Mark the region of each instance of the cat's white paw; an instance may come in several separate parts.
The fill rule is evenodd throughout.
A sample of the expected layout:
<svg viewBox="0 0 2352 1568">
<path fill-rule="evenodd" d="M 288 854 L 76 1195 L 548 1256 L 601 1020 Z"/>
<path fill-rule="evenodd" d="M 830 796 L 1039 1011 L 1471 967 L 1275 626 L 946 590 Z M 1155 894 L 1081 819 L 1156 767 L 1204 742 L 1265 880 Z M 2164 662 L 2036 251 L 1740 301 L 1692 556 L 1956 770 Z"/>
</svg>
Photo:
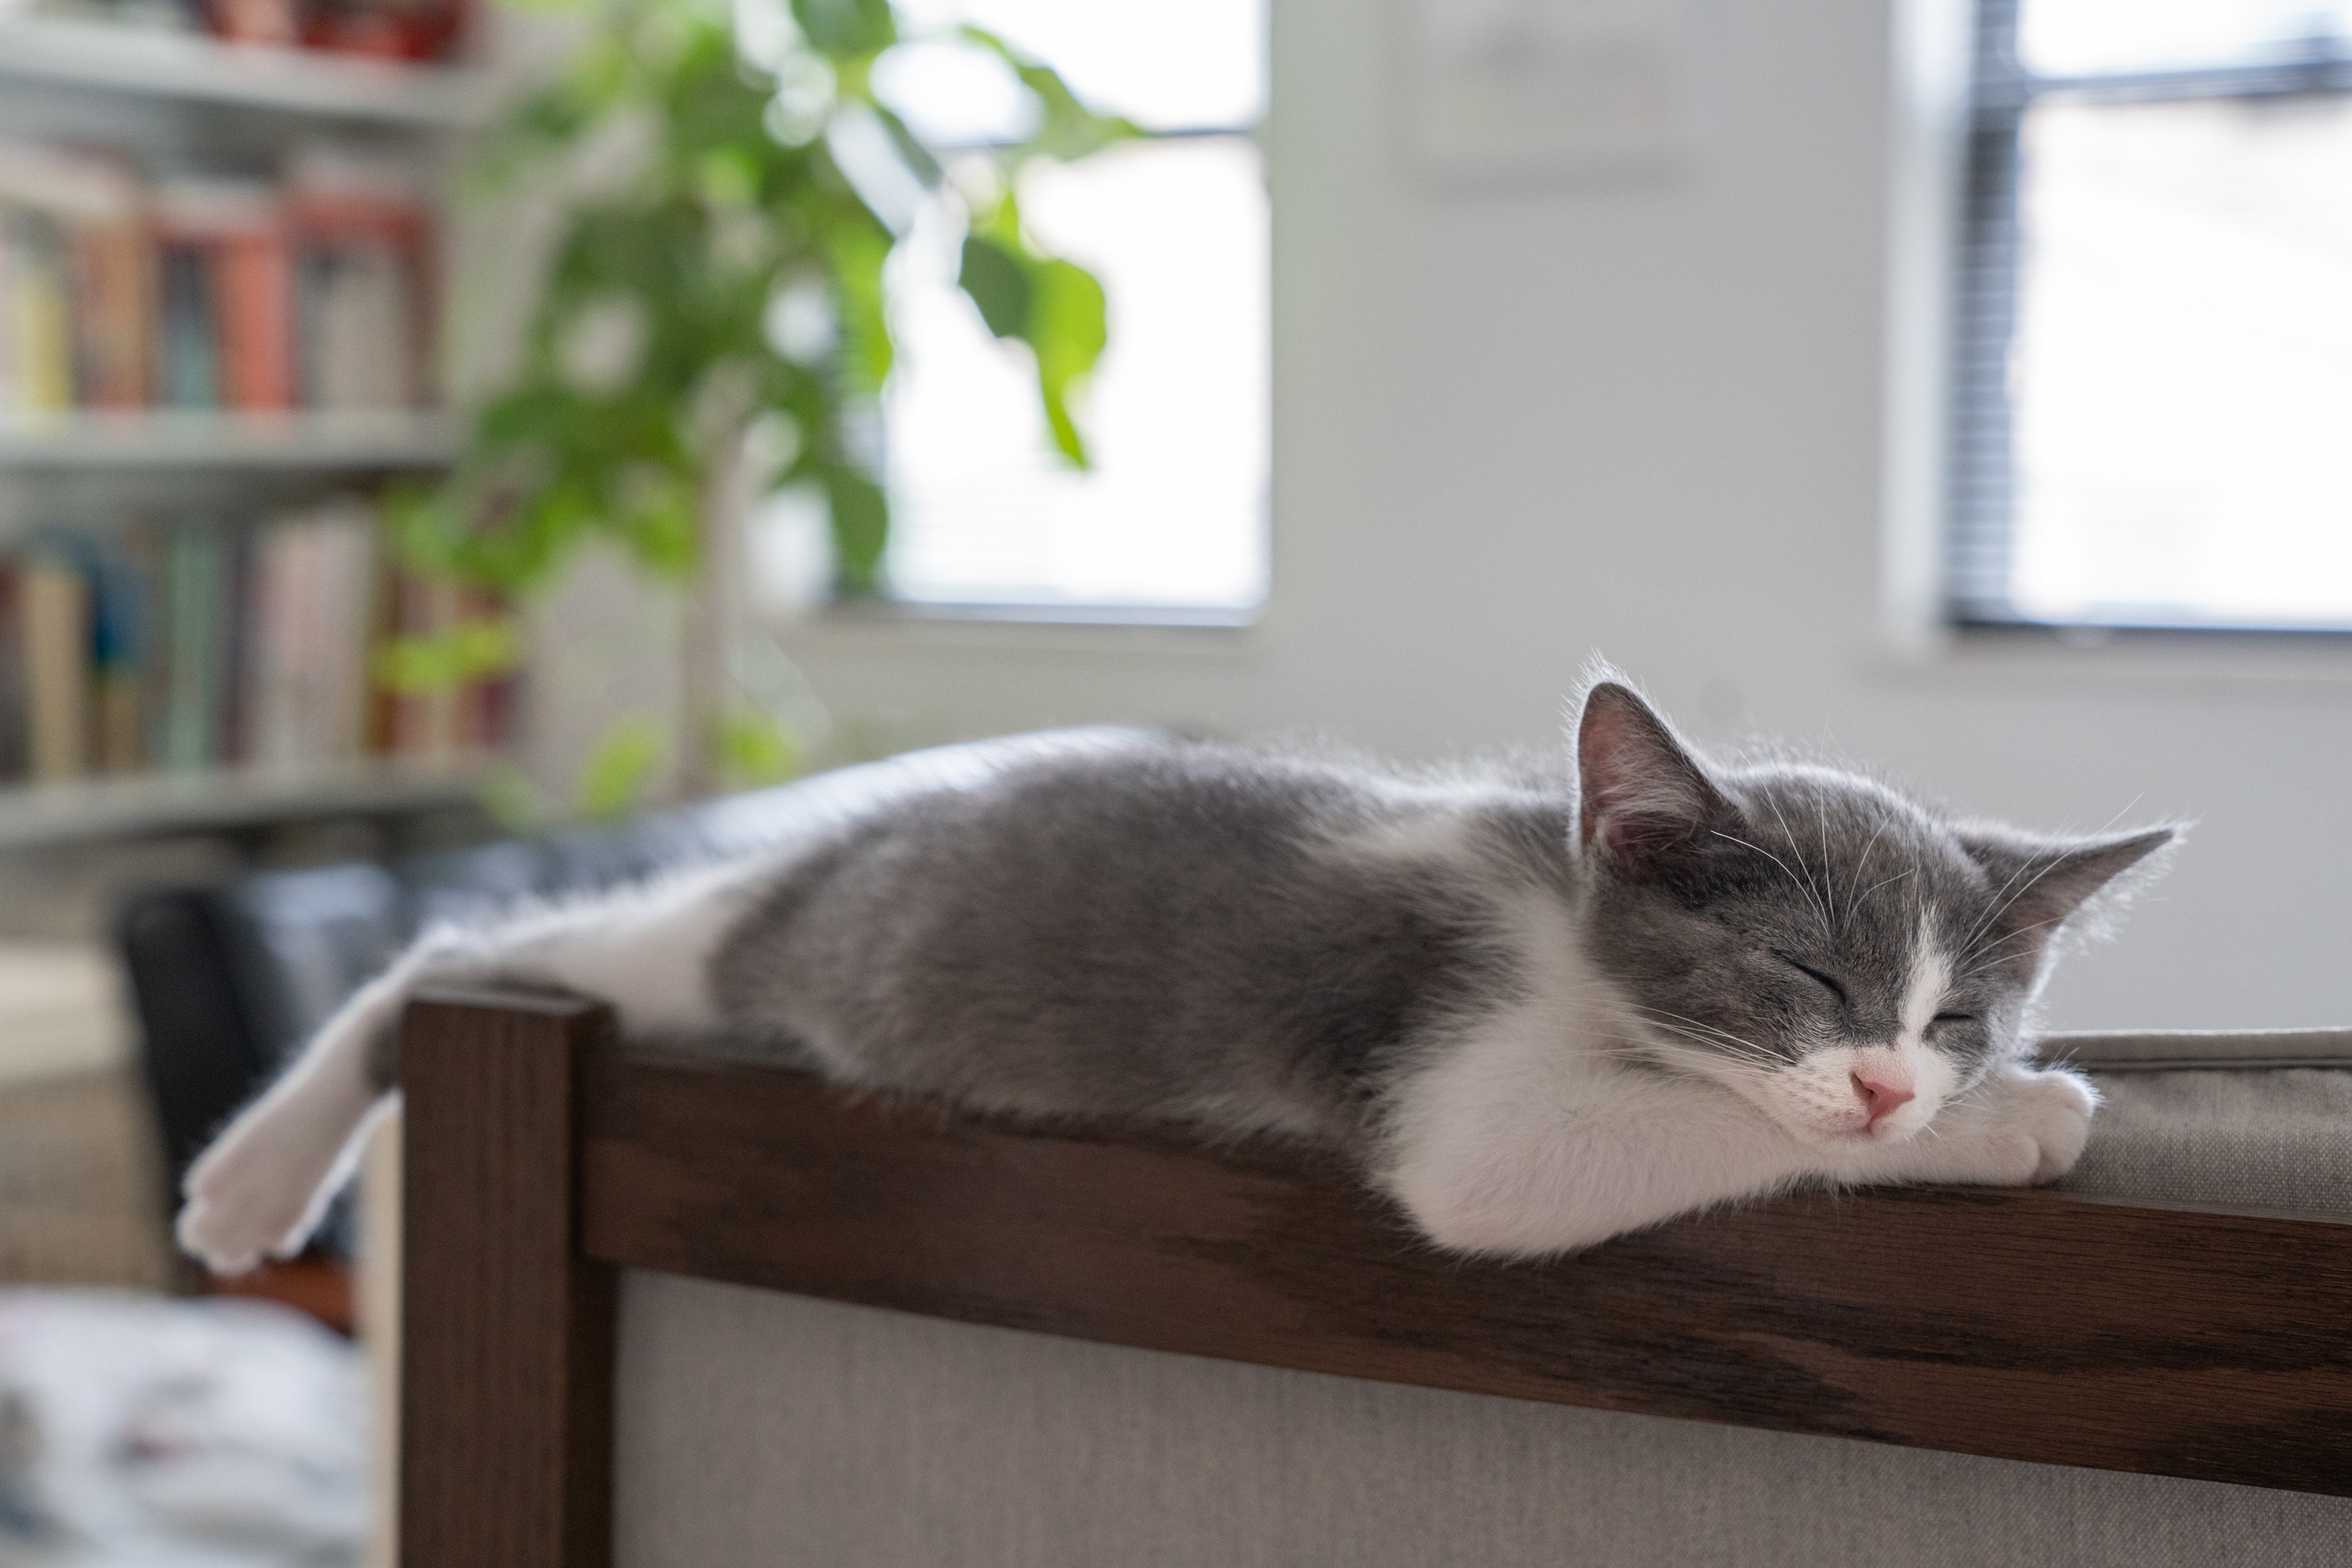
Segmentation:
<svg viewBox="0 0 2352 1568">
<path fill-rule="evenodd" d="M 309 1152 L 289 1149 L 282 1136 L 273 1138 L 270 1119 L 266 1118 L 236 1125 L 192 1165 L 183 1186 L 185 1202 L 174 1226 L 179 1246 L 220 1276 L 250 1272 L 268 1256 L 290 1257 L 300 1250 L 309 1235 L 311 1198 L 322 1173 Z"/>
<path fill-rule="evenodd" d="M 1963 1120 L 1950 1131 L 1948 1152 L 1976 1170 L 1956 1172 L 1943 1178 L 1990 1184 L 2021 1185 L 2052 1181 L 2072 1170 L 2084 1151 L 2098 1097 L 2087 1079 L 2069 1071 L 2013 1068 L 1999 1071 L 1971 1096 Z"/>
<path fill-rule="evenodd" d="M 2010 1068 L 2001 1069 L 1968 1094 L 1946 1106 L 1917 1137 L 1868 1159 L 1849 1179 L 2017 1186 L 2054 1180 L 2073 1168 L 2084 1149 L 2098 1096 L 2087 1080 L 2074 1073 Z"/>
<path fill-rule="evenodd" d="M 1997 1113 L 2014 1121 L 2019 1131 L 2034 1143 L 2038 1156 L 2030 1180 L 2036 1183 L 2052 1182 L 2070 1172 L 2084 1153 L 2099 1096 L 2086 1078 L 2066 1070 L 2028 1071 L 2001 1080 L 2007 1088 Z"/>
</svg>

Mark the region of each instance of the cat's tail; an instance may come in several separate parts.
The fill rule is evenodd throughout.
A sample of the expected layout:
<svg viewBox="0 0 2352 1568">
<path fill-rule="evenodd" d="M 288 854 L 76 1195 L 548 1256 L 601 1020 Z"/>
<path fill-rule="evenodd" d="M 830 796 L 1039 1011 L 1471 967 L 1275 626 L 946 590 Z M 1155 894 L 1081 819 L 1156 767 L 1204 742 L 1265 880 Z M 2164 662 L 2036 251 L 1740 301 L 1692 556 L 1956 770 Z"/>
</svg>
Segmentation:
<svg viewBox="0 0 2352 1568">
<path fill-rule="evenodd" d="M 451 965 L 462 944 L 455 933 L 442 932 L 423 940 L 387 972 L 351 998 L 325 1026 L 286 1074 L 238 1115 L 191 1166 L 182 1186 L 185 1202 L 175 1226 L 180 1247 L 220 1275 L 248 1272 L 268 1256 L 292 1257 L 308 1242 L 332 1197 L 355 1168 L 370 1131 L 396 1100 L 394 1038 L 401 1013 L 415 992 Z"/>
<path fill-rule="evenodd" d="M 245 1273 L 268 1257 L 292 1258 L 307 1244 L 332 1198 L 353 1172 L 375 1123 L 397 1103 L 397 1035 L 402 1013 L 417 992 L 437 984 L 519 983 L 566 989 L 613 1004 L 625 1031 L 689 1032 L 711 1028 L 719 1020 L 708 980 L 710 958 L 761 882 L 765 865 L 739 863 L 697 870 L 586 901 L 536 910 L 485 930 L 431 931 L 340 1009 L 280 1079 L 228 1125 L 187 1173 L 176 1233 L 181 1247 L 219 1274 Z"/>
</svg>

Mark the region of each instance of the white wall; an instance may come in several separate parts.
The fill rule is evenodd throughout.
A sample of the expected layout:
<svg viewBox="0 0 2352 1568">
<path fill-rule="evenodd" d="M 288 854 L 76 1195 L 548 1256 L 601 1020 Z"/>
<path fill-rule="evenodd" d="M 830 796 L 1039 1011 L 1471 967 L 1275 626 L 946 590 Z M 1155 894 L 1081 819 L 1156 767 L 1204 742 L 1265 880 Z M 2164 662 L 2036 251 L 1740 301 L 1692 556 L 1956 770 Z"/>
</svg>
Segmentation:
<svg viewBox="0 0 2352 1568">
<path fill-rule="evenodd" d="M 2352 840 L 2342 781 L 2352 770 L 2352 655 L 2326 652 L 2252 674 L 2197 656 L 2174 674 L 2116 663 L 2095 650 L 1905 665 L 1879 632 L 1888 393 L 1887 281 L 1894 91 L 1888 7 L 1875 0 L 1697 0 L 1696 49 L 1704 107 L 1695 158 L 1680 178 L 1643 186 L 1463 194 L 1436 190 L 1404 168 L 1395 122 L 1393 16 L 1359 0 L 1275 0 L 1276 599 L 1263 626 L 1244 634 L 807 626 L 786 634 L 789 647 L 835 709 L 924 736 L 1108 718 L 1326 730 L 1403 756 L 1553 738 L 1578 666 L 1596 648 L 1632 670 L 1701 739 L 1753 731 L 1829 745 L 1967 808 L 2048 827 L 2194 815 L 2203 822 L 2168 883 L 2137 911 L 2122 943 L 2077 955 L 2050 999 L 2062 1026 L 2239 1026 L 2352 1023 L 2352 983 L 2341 960 Z"/>
</svg>

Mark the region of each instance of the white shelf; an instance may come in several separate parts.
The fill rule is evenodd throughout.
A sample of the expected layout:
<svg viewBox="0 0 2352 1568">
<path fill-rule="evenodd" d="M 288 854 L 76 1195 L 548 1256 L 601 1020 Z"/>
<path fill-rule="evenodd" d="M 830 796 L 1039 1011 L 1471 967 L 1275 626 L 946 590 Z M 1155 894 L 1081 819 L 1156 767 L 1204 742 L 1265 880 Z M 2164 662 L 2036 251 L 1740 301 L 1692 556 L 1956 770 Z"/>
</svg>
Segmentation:
<svg viewBox="0 0 2352 1568">
<path fill-rule="evenodd" d="M 396 761 L 374 760 L 296 768 L 176 774 L 142 774 L 0 788 L 0 851 L 29 849 L 133 836 L 226 829 L 298 818 L 370 815 L 462 805 L 474 799 L 498 763 L 477 755 Z"/>
<path fill-rule="evenodd" d="M 174 410 L 110 412 L 84 411 L 50 417 L 15 416 L 0 420 L 0 469 L 217 468 L 328 470 L 438 467 L 451 461 L 461 443 L 457 423 L 446 413 L 388 410 L 380 412 L 251 414 Z"/>
<path fill-rule="evenodd" d="M 0 20 L 0 80 L 36 82 L 238 106 L 320 118 L 462 129 L 486 122 L 496 104 L 487 74 L 461 67 L 407 65 L 323 51 L 229 43 L 198 35 L 52 19 Z"/>
</svg>

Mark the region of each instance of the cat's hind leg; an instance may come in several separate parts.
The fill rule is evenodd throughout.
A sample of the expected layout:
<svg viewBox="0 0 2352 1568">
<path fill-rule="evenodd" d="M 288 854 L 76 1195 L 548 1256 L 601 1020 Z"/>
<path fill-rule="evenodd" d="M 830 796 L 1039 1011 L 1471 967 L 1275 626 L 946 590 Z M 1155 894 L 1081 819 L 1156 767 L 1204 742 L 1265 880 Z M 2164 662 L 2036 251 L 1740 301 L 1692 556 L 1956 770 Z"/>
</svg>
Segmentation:
<svg viewBox="0 0 2352 1568">
<path fill-rule="evenodd" d="M 355 1168 L 368 1132 L 396 1096 L 396 1032 L 406 1004 L 421 991 L 443 984 L 521 984 L 571 990 L 614 1005 L 625 1033 L 688 1033 L 718 1023 L 708 978 L 710 957 L 764 879 L 766 867 L 737 865 L 702 869 L 579 902 L 538 909 L 485 928 L 429 931 L 385 973 L 352 996 L 321 1029 L 288 1071 L 231 1123 L 188 1171 L 176 1231 L 182 1247 L 219 1273 L 242 1273 L 269 1256 L 291 1257 L 306 1244 L 333 1196 Z"/>
</svg>

